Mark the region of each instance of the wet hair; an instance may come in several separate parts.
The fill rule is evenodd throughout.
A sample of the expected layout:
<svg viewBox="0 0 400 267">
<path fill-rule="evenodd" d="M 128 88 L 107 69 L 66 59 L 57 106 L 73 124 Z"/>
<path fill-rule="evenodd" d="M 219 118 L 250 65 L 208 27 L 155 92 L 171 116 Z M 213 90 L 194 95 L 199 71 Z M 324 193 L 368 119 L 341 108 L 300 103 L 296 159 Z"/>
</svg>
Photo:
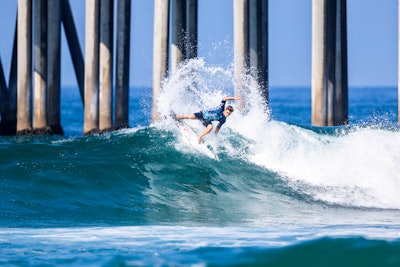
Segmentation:
<svg viewBox="0 0 400 267">
<path fill-rule="evenodd" d="M 225 108 L 231 112 L 235 111 L 233 110 L 235 109 L 231 106 L 228 106 Z"/>
</svg>

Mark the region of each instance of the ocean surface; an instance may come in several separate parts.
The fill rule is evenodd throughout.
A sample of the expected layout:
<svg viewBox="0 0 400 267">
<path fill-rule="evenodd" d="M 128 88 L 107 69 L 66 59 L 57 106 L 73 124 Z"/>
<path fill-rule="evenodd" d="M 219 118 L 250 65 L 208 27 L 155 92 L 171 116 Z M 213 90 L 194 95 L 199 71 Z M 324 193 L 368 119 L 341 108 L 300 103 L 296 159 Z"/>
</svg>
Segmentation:
<svg viewBox="0 0 400 267">
<path fill-rule="evenodd" d="M 246 105 L 242 112 L 238 110 L 230 116 L 218 135 L 210 134 L 204 141 L 218 154 L 218 160 L 200 152 L 183 138 L 168 115 L 171 109 L 182 115 L 218 105 L 223 96 L 233 94 L 233 70 L 207 65 L 201 58 L 187 63 L 166 81 L 157 103 L 162 120 L 151 124 L 151 88 L 130 88 L 130 128 L 94 136 L 83 136 L 83 108 L 77 87 L 62 87 L 62 120 L 65 136 L 30 136 L 0 137 L 0 266 L 400 266 L 400 134 L 397 122 L 397 88 L 371 87 L 349 88 L 349 125 L 337 127 L 311 127 L 311 88 L 270 88 L 270 106 L 266 110 L 250 78 L 242 92 Z M 197 133 L 203 129 L 199 121 L 186 121 Z"/>
</svg>

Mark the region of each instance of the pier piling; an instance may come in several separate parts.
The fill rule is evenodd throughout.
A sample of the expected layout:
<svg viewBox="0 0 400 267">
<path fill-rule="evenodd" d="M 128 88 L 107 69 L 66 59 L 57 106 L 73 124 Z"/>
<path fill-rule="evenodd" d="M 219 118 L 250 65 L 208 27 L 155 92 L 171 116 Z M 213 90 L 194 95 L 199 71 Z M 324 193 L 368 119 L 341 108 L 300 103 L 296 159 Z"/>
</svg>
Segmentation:
<svg viewBox="0 0 400 267">
<path fill-rule="evenodd" d="M 18 19 L 16 18 L 12 52 L 11 65 L 9 76 L 8 88 L 5 87 L 6 91 L 4 91 L 3 106 L 3 110 L 1 110 L 0 135 L 16 135 L 17 113 L 17 29 Z M 5 74 L 3 72 L 3 78 L 5 78 Z M 3 86 L 6 86 L 5 83 Z"/>
<path fill-rule="evenodd" d="M 100 72 L 99 105 L 100 112 L 99 123 L 99 128 L 100 132 L 110 131 L 113 127 L 112 118 L 113 112 L 112 114 L 113 86 L 113 46 L 113 26 L 114 0 L 100 0 L 100 16 L 101 20 L 100 27 Z"/>
<path fill-rule="evenodd" d="M 32 44 L 32 0 L 18 0 L 18 48 L 17 52 L 18 56 L 17 58 L 18 62 L 17 81 L 17 126 L 16 128 L 17 134 L 28 134 L 32 132 L 32 123 L 31 114 L 32 110 L 31 103 L 32 77 L 31 73 L 32 61 L 32 54 L 31 50 Z"/>
<path fill-rule="evenodd" d="M 186 0 L 171 0 L 171 13 L 172 11 L 171 18 L 171 72 L 174 73 L 179 65 L 185 58 L 186 51 L 185 47 L 186 23 Z"/>
<path fill-rule="evenodd" d="M 85 90 L 84 113 L 84 134 L 87 135 L 98 132 L 99 112 L 99 90 L 98 86 L 99 76 L 99 8 L 100 0 L 86 0 L 86 23 L 85 46 Z"/>
<path fill-rule="evenodd" d="M 153 93 L 152 104 L 152 121 L 154 122 L 158 120 L 159 118 L 157 110 L 157 103 L 156 101 L 161 91 L 162 83 L 167 74 L 168 68 L 168 63 L 169 25 L 169 0 L 155 0 L 154 5 L 154 15 L 153 48 L 153 82 L 152 84 L 153 88 L 152 95 Z"/>
<path fill-rule="evenodd" d="M 84 66 L 85 66 L 81 48 L 80 45 L 77 32 L 74 21 L 70 5 L 69 0 L 62 0 L 62 20 L 66 37 L 68 44 L 75 72 L 82 101 L 84 104 Z"/>
<path fill-rule="evenodd" d="M 61 102 L 61 72 L 60 74 L 61 65 L 61 0 L 48 0 L 48 45 L 47 43 L 48 51 L 47 77 L 48 93 L 48 125 L 52 134 L 64 135 L 64 133 L 61 124 L 61 116 L 60 112 Z"/>
<path fill-rule="evenodd" d="M 168 69 L 168 58 L 170 54 L 170 73 L 174 73 L 180 64 L 187 59 L 193 58 L 197 57 L 198 45 L 198 0 L 178 0 L 164 1 L 156 0 L 154 10 L 154 36 L 153 59 L 153 87 L 152 120 L 154 122 L 158 120 L 158 113 L 156 100 L 160 92 L 163 79 L 166 77 Z M 171 46 L 170 51 L 168 51 L 169 26 L 171 26 Z M 171 14 L 169 17 L 169 4 L 171 8 Z"/>
<path fill-rule="evenodd" d="M 197 57 L 198 43 L 198 0 L 186 0 L 186 17 L 185 15 L 186 23 L 186 34 L 185 38 L 186 42 L 185 53 L 185 59 L 189 59 Z"/>
<path fill-rule="evenodd" d="M 245 96 L 249 80 L 245 77 L 252 77 L 252 81 L 257 83 L 253 85 L 258 87 L 266 107 L 268 100 L 268 0 L 236 0 L 234 3 L 234 60 L 235 90 L 235 94 L 241 96 L 239 108 L 244 110 L 245 106 Z"/>
<path fill-rule="evenodd" d="M 130 59 L 130 35 L 131 13 L 131 0 L 118 0 L 117 11 L 117 19 L 116 64 L 116 73 L 115 112 L 115 128 L 118 129 L 129 127 L 129 81 Z"/>
<path fill-rule="evenodd" d="M 249 63 L 250 73 L 255 81 L 256 81 L 260 91 L 260 94 L 266 106 L 268 102 L 268 0 L 249 0 L 249 13 L 248 17 L 249 21 L 248 24 L 249 28 L 248 32 L 249 36 L 248 42 L 249 50 Z"/>
<path fill-rule="evenodd" d="M 16 68 L 16 34 L 15 32 L 13 49 L 12 56 L 12 60 L 8 88 L 6 82 L 4 70 L 2 64 L 1 57 L 0 60 L 0 113 L 1 117 L 0 128 L 0 135 L 15 135 L 16 131 L 16 117 L 17 107 Z"/>
<path fill-rule="evenodd" d="M 312 5 L 312 106 L 312 124 L 316 126 L 332 126 L 344 124 L 348 123 L 348 102 L 347 67 L 347 41 L 346 0 L 313 0 Z"/>
<path fill-rule="evenodd" d="M 47 123 L 47 102 L 48 98 L 47 91 L 47 63 L 48 59 L 47 54 L 47 25 L 48 21 L 47 4 L 47 0 L 35 0 L 34 3 L 34 103 L 34 116 L 33 125 L 35 134 L 42 134 L 49 133 L 49 129 Z"/>
<path fill-rule="evenodd" d="M 248 51 L 249 41 L 248 14 L 249 4 L 248 0 L 235 0 L 233 4 L 234 20 L 234 65 L 235 87 L 235 95 L 241 96 L 241 99 L 239 103 L 239 108 L 243 110 L 244 108 L 244 100 L 245 80 L 245 76 L 249 68 L 249 58 Z"/>
<path fill-rule="evenodd" d="M 7 91 L 7 86 L 3 68 L 1 58 L 0 56 L 0 108 L 1 114 L 4 114 L 5 108 L 5 104 L 8 97 L 7 96 L 8 92 Z"/>
</svg>

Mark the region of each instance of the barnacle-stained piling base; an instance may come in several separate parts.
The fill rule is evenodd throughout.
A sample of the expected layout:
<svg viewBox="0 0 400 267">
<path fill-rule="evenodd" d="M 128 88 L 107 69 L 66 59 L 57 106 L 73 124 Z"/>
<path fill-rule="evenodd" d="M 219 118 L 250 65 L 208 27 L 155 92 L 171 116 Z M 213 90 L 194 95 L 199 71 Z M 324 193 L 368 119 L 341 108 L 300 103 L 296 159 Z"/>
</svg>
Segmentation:
<svg viewBox="0 0 400 267">
<path fill-rule="evenodd" d="M 28 128 L 26 129 L 20 130 L 16 132 L 16 135 L 21 136 L 25 135 L 26 136 L 33 135 L 33 130 L 32 128 Z"/>
<path fill-rule="evenodd" d="M 84 131 L 84 136 L 88 136 L 95 135 L 101 134 L 100 133 L 99 129 L 92 129 L 92 130 L 85 132 Z"/>
<path fill-rule="evenodd" d="M 52 134 L 51 129 L 49 126 L 45 126 L 47 127 L 35 128 L 33 130 L 33 135 L 48 135 Z"/>
</svg>

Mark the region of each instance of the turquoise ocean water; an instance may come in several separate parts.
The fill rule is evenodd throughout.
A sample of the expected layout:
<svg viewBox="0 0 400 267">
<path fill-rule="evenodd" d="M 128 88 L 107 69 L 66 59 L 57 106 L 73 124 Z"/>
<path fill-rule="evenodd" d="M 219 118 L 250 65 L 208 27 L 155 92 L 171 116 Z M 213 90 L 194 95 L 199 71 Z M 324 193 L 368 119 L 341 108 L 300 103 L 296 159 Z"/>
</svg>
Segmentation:
<svg viewBox="0 0 400 267">
<path fill-rule="evenodd" d="M 222 128 L 218 136 L 210 135 L 204 141 L 218 153 L 218 160 L 211 158 L 195 149 L 183 140 L 170 118 L 151 124 L 151 88 L 131 88 L 131 105 L 130 128 L 105 134 L 86 137 L 82 136 L 83 110 L 77 87 L 63 87 L 62 122 L 66 136 L 34 136 L 0 137 L 0 266 L 400 266 L 400 133 L 397 124 L 397 88 L 349 88 L 349 107 L 350 125 L 343 127 L 310 127 L 311 97 L 309 88 L 270 88 L 270 110 L 265 110 L 250 80 L 243 92 L 246 102 L 245 112 L 235 111 Z M 172 109 L 179 113 L 187 113 L 217 105 L 223 96 L 232 93 L 232 70 L 208 65 L 200 59 L 188 63 L 166 81 L 158 103 L 160 114 L 165 115 Z M 203 127 L 196 121 L 188 121 L 196 132 Z"/>
</svg>

